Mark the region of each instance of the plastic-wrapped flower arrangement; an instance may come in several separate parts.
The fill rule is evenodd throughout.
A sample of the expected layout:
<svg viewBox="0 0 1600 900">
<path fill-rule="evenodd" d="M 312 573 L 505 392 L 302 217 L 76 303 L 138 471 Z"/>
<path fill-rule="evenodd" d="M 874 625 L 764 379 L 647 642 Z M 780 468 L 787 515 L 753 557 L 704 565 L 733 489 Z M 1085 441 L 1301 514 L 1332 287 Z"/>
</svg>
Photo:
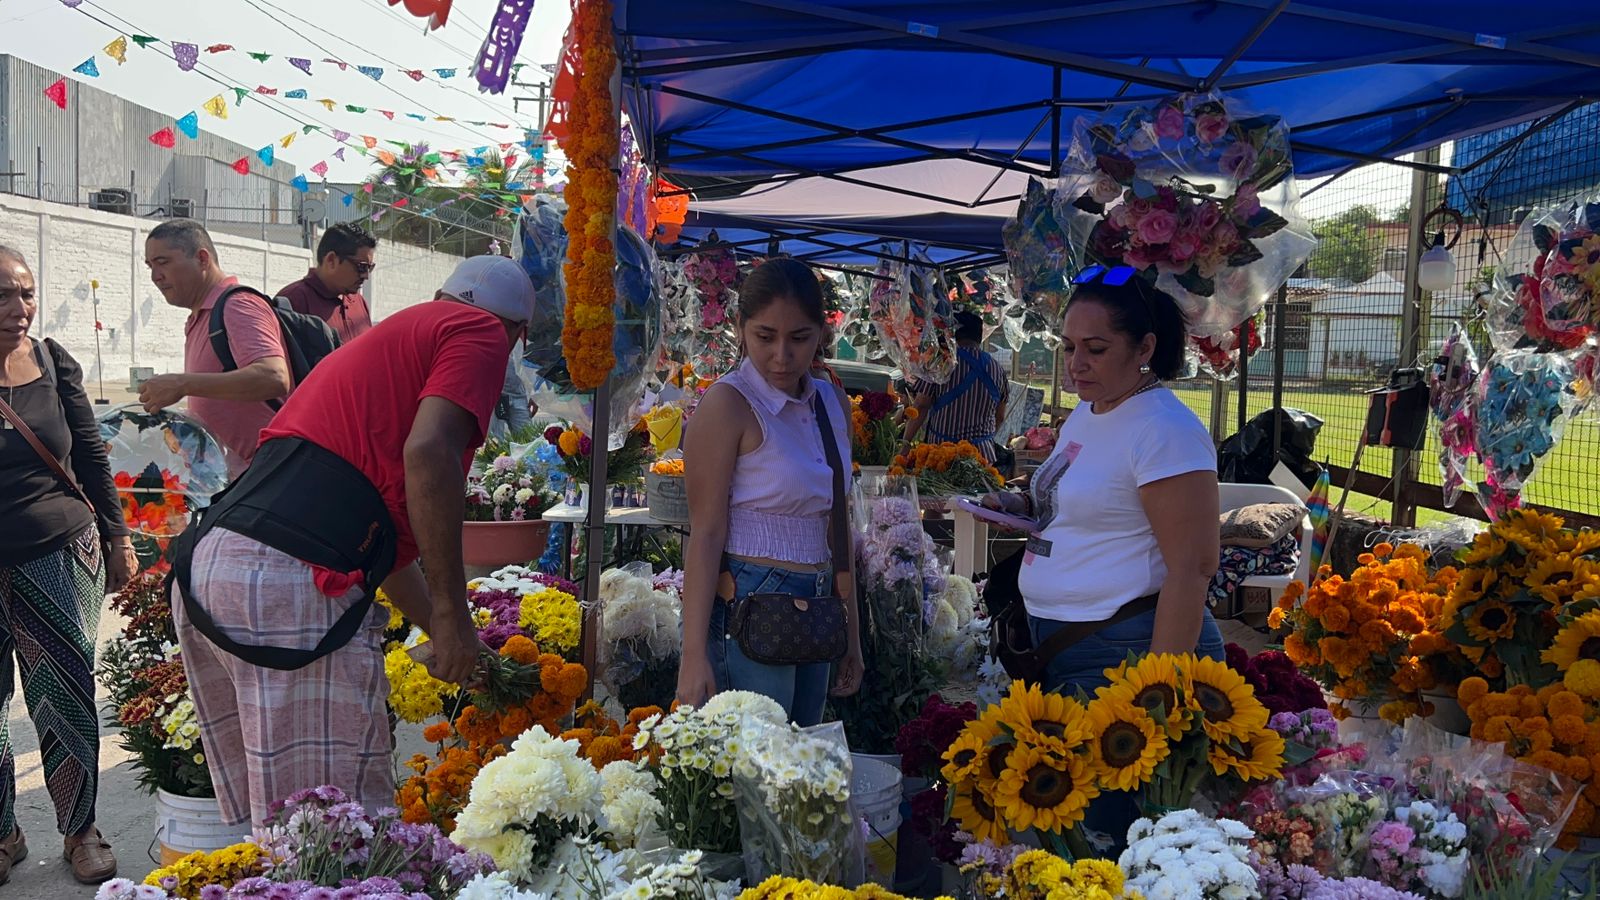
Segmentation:
<svg viewBox="0 0 1600 900">
<path fill-rule="evenodd" d="M 942 383 L 949 378 L 956 365 L 954 310 L 936 272 L 920 251 L 912 251 L 917 262 L 905 263 L 887 260 L 879 264 L 869 303 L 869 316 L 891 361 L 908 377 Z"/>
<path fill-rule="evenodd" d="M 1071 290 L 1070 278 L 1083 264 L 1082 249 L 1087 240 L 1090 223 L 1084 216 L 1059 216 L 1053 191 L 1039 180 L 1030 178 L 1023 198 L 1014 217 L 1005 224 L 1002 233 L 1016 302 L 1005 311 L 1007 337 L 1014 349 L 1020 349 L 1020 343 L 1012 340 L 1013 333 L 1055 334 L 1059 332 Z"/>
<path fill-rule="evenodd" d="M 1129 829 L 1128 846 L 1118 861 L 1127 876 L 1126 888 L 1147 896 L 1196 897 L 1208 900 L 1244 900 L 1258 895 L 1256 871 L 1249 865 L 1248 841 L 1253 833 L 1240 822 L 1227 819 L 1213 820 L 1191 809 L 1173 811 L 1156 820 L 1140 819 Z"/>
<path fill-rule="evenodd" d="M 1472 416 L 1472 395 L 1479 371 L 1476 354 L 1464 331 L 1455 326 L 1442 344 L 1438 356 L 1428 370 L 1428 381 L 1430 392 L 1430 411 L 1439 428 L 1439 460 L 1443 498 L 1446 505 L 1453 505 L 1468 482 L 1468 465 L 1475 452 L 1475 427 Z"/>
<path fill-rule="evenodd" d="M 473 782 L 469 800 L 457 820 L 453 838 L 465 848 L 492 856 L 496 866 L 520 882 L 529 883 L 546 867 L 561 843 L 572 837 L 586 835 L 601 816 L 600 776 L 589 762 L 578 756 L 576 740 L 560 740 L 538 728 L 519 736 L 508 754 L 485 765 Z"/>
<path fill-rule="evenodd" d="M 1063 180 L 1056 193 L 1057 217 L 1088 216 L 1092 226 L 1082 247 L 1084 262 L 1134 266 L 1180 302 L 1194 334 L 1214 336 L 1230 331 L 1255 312 L 1311 252 L 1317 241 L 1298 212 L 1298 191 L 1293 180 L 1287 128 L 1279 117 L 1252 113 L 1232 98 L 1215 93 L 1189 94 L 1115 108 L 1096 121 L 1079 119 L 1069 159 L 1078 176 Z"/>
<path fill-rule="evenodd" d="M 685 317 L 690 329 L 689 362 L 700 377 L 715 377 L 729 370 L 739 358 L 739 339 L 736 331 L 737 311 L 737 295 L 735 288 L 740 279 L 737 263 L 730 248 L 713 246 L 684 256 L 681 267 L 683 275 L 692 288 Z"/>
<path fill-rule="evenodd" d="M 655 589 L 646 563 L 643 572 L 615 568 L 602 573 L 599 597 L 601 608 L 601 626 L 599 661 L 604 683 L 625 709 L 652 705 L 667 706 L 671 704 L 679 658 L 681 605 L 677 595 Z"/>
<path fill-rule="evenodd" d="M 757 721 L 746 727 L 744 749 L 735 768 L 734 781 L 748 881 L 756 884 L 775 873 L 821 882 L 858 883 L 865 870 L 865 845 L 850 803 L 852 770 L 850 750 L 839 722 L 808 729 Z"/>
<path fill-rule="evenodd" d="M 187 526 L 191 511 L 205 508 L 228 481 L 228 461 L 225 449 L 198 421 L 175 411 L 146 412 L 137 404 L 124 404 L 99 413 L 97 422 L 126 520 L 143 567 L 157 565 L 167 544 Z"/>
<path fill-rule="evenodd" d="M 1495 518 L 1520 505 L 1522 491 L 1535 475 L 1540 461 L 1553 450 L 1575 399 L 1573 367 L 1563 356 L 1523 349 L 1500 353 L 1488 360 L 1472 397 L 1471 414 L 1475 428 L 1474 445 L 1486 472 L 1480 495 L 1486 511 Z"/>
</svg>

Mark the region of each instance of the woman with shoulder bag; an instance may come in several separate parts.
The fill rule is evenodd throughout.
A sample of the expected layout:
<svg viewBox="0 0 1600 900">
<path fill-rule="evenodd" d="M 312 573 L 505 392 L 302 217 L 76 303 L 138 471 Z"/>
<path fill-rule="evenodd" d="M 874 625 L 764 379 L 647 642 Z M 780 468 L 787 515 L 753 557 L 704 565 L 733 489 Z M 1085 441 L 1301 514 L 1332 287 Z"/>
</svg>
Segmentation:
<svg viewBox="0 0 1600 900">
<path fill-rule="evenodd" d="M 844 498 L 850 468 L 849 404 L 842 390 L 812 376 L 811 368 L 826 328 L 820 287 L 811 269 L 794 259 L 769 259 L 746 278 L 741 289 L 739 327 L 744 356 L 738 367 L 707 389 L 685 434 L 684 454 L 691 527 L 686 561 L 682 650 L 676 700 L 697 706 L 722 689 L 753 691 L 777 700 L 797 725 L 819 723 L 829 691 L 830 664 L 836 663 L 831 692 L 837 696 L 853 694 L 860 686 L 863 667 L 851 568 L 853 549 Z"/>
<path fill-rule="evenodd" d="M 117 863 L 110 847 L 94 824 L 99 768 L 99 731 L 93 674 L 95 639 L 105 592 L 119 590 L 135 575 L 137 563 L 91 405 L 83 389 L 79 364 L 54 341 L 35 342 L 27 334 L 37 310 L 34 278 L 22 254 L 0 245 L 0 472 L 0 596 L 0 699 L 9 707 L 14 664 L 20 664 L 23 691 L 43 749 L 44 773 L 64 841 L 63 855 L 80 883 L 100 883 L 115 874 Z M 0 742 L 0 884 L 27 854 L 27 844 L 15 818 L 15 785 L 12 747 Z M 102 559 L 102 542 L 109 544 L 109 559 Z"/>
<path fill-rule="evenodd" d="M 1194 653 L 1222 660 L 1224 643 L 1204 599 L 1221 553 L 1215 447 L 1203 423 L 1162 382 L 1179 376 L 1184 361 L 1186 329 L 1183 313 L 1173 298 L 1142 280 L 1132 268 L 1094 266 L 1079 276 L 1067 309 L 1063 334 L 1068 377 L 1082 401 L 1063 424 L 1053 452 L 1032 476 L 1028 493 L 987 495 L 985 506 L 1036 520 L 1039 527 L 1028 540 L 1015 582 L 1026 609 L 1034 659 L 1046 691 L 1090 694 L 1109 683 L 1103 671 L 1142 653 Z M 1121 843 L 1138 811 L 1129 794 L 1106 794 L 1092 805 L 1085 824 Z"/>
</svg>

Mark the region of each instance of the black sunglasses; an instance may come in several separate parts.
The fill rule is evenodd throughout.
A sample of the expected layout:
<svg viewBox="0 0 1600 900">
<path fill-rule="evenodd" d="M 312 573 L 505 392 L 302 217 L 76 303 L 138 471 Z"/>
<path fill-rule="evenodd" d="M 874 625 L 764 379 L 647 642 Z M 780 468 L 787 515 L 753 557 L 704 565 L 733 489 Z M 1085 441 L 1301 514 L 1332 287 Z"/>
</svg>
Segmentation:
<svg viewBox="0 0 1600 900">
<path fill-rule="evenodd" d="M 364 276 L 371 273 L 375 268 L 375 263 L 362 262 L 350 257 L 340 257 L 354 266 L 358 273 Z"/>
</svg>

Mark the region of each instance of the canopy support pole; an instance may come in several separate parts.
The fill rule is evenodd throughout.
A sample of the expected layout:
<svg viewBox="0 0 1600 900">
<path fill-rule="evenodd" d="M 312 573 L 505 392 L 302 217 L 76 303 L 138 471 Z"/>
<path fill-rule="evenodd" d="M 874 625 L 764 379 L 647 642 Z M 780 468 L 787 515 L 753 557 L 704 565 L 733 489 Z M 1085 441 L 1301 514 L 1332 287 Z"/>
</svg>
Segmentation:
<svg viewBox="0 0 1600 900">
<path fill-rule="evenodd" d="M 1282 410 L 1286 367 L 1285 356 L 1286 317 L 1287 309 L 1287 283 L 1279 286 L 1272 312 L 1273 372 L 1273 391 L 1272 408 L 1276 411 Z M 1283 414 L 1275 411 L 1273 419 L 1273 459 L 1277 461 L 1282 445 Z"/>
<path fill-rule="evenodd" d="M 1408 367 L 1416 362 L 1421 350 L 1421 289 L 1419 283 L 1420 253 L 1425 241 L 1424 222 L 1435 201 L 1438 190 L 1437 177 L 1419 169 L 1413 172 L 1409 205 L 1407 253 L 1404 272 L 1404 284 L 1401 325 L 1398 350 L 1399 367 Z M 1392 525 L 1409 528 L 1415 524 L 1415 507 L 1409 502 L 1410 486 L 1417 476 L 1418 466 L 1415 451 L 1397 447 L 1393 451 L 1392 475 L 1393 491 Z M 1427 163 L 1437 162 L 1441 149 L 1436 146 L 1418 154 Z"/>
<path fill-rule="evenodd" d="M 1219 62 L 1213 70 L 1196 88 L 1196 93 L 1208 93 L 1218 81 L 1261 36 L 1269 26 L 1273 23 L 1289 4 L 1289 0 L 1278 0 L 1275 6 L 1261 18 L 1248 34 Z"/>
</svg>

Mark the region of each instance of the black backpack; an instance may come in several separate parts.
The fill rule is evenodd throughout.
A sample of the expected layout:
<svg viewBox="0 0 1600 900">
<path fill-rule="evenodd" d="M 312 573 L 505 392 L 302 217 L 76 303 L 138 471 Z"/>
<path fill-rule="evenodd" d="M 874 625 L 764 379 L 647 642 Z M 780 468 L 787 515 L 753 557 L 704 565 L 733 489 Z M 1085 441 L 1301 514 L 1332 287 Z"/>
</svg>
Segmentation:
<svg viewBox="0 0 1600 900">
<path fill-rule="evenodd" d="M 314 366 L 340 346 L 340 338 L 334 329 L 318 316 L 296 312 L 285 297 L 268 298 L 252 288 L 236 285 L 224 291 L 213 307 L 209 324 L 211 345 L 226 372 L 238 369 L 230 348 L 224 325 L 224 311 L 226 303 L 233 294 L 243 292 L 255 295 L 266 301 L 278 319 L 294 384 L 301 384 Z M 282 401 L 274 399 L 265 401 L 274 410 L 281 409 Z"/>
</svg>

